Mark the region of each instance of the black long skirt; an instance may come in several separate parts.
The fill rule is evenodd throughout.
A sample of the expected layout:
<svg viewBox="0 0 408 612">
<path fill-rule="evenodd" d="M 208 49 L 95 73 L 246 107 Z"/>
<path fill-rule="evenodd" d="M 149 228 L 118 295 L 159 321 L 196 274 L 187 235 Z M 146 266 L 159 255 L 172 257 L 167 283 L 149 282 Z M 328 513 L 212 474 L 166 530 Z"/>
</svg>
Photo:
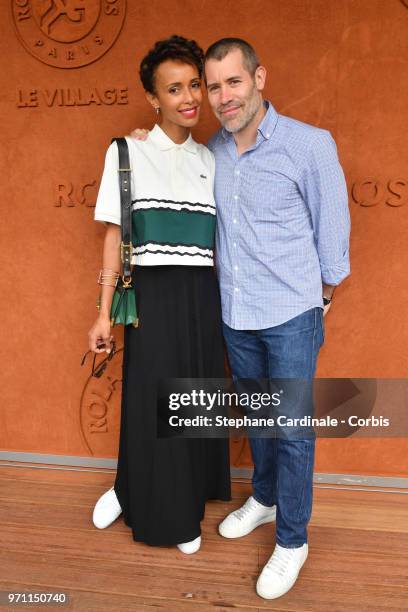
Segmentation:
<svg viewBox="0 0 408 612">
<path fill-rule="evenodd" d="M 219 291 L 213 268 L 196 266 L 134 266 L 132 275 L 140 324 L 137 329 L 130 325 L 125 327 L 124 346 L 120 436 L 117 473 L 114 488 L 123 512 L 124 521 L 132 530 L 134 540 L 157 546 L 166 546 L 190 541 L 201 535 L 200 522 L 204 516 L 206 499 L 231 500 L 228 439 L 161 438 L 157 436 L 157 383 L 162 378 L 224 378 L 224 362 Z"/>
</svg>

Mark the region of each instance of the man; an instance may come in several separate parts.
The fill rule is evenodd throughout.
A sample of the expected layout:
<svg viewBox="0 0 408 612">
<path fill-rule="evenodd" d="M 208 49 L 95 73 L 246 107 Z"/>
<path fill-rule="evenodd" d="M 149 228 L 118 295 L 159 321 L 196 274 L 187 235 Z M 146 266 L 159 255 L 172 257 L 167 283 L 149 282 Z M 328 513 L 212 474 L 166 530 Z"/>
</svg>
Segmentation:
<svg viewBox="0 0 408 612">
<path fill-rule="evenodd" d="M 270 103 L 262 98 L 267 72 L 260 64 L 253 48 L 242 39 L 226 38 L 212 44 L 205 55 L 205 73 L 209 102 L 222 127 L 211 139 L 208 145 L 216 157 L 215 197 L 217 204 L 216 263 L 221 292 L 224 334 L 233 377 L 254 379 L 295 378 L 311 381 L 314 375 L 318 353 L 324 337 L 322 317 L 329 309 L 334 289 L 349 273 L 349 231 L 350 225 L 346 184 L 336 151 L 336 146 L 329 132 L 278 114 Z M 260 596 L 269 599 L 280 597 L 292 587 L 308 554 L 307 526 L 311 513 L 315 439 L 249 438 L 254 465 L 253 494 L 242 507 L 226 517 L 219 527 L 220 534 L 230 539 L 244 536 L 261 524 L 276 520 L 276 548 L 258 578 L 256 589 Z"/>
</svg>

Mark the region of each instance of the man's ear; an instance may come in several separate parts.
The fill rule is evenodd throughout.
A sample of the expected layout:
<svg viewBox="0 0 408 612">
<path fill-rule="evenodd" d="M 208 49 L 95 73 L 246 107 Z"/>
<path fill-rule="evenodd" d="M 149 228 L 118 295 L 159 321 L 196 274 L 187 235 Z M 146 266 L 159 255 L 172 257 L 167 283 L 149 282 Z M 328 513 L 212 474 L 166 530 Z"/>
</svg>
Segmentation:
<svg viewBox="0 0 408 612">
<path fill-rule="evenodd" d="M 255 81 L 258 91 L 262 91 L 264 89 L 266 80 L 266 76 L 267 72 L 265 67 L 263 66 L 258 66 L 256 69 L 254 77 Z"/>
<path fill-rule="evenodd" d="M 146 91 L 145 94 L 147 100 L 152 106 L 155 109 L 160 107 L 160 105 L 157 98 L 154 94 L 151 93 Z"/>
</svg>

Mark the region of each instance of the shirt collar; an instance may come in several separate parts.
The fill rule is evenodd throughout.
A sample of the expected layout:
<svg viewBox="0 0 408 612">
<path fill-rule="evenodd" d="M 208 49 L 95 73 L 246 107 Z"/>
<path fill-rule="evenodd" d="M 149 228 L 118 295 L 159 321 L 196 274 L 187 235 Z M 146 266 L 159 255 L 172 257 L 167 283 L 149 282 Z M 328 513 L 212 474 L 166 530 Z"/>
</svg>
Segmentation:
<svg viewBox="0 0 408 612">
<path fill-rule="evenodd" d="M 272 135 L 277 123 L 278 118 L 278 114 L 273 106 L 270 101 L 264 99 L 263 103 L 265 107 L 266 112 L 264 116 L 257 129 L 258 133 L 262 135 L 265 140 L 268 140 Z M 229 132 L 224 128 L 222 128 L 221 132 L 225 139 L 231 138 L 234 135 L 230 132 Z"/>
<path fill-rule="evenodd" d="M 265 100 L 264 105 L 266 109 L 266 113 L 258 127 L 258 132 L 262 134 L 265 139 L 269 139 L 272 135 L 275 129 L 277 122 L 278 118 L 278 114 L 271 103 L 267 100 Z"/>
<path fill-rule="evenodd" d="M 149 132 L 149 136 L 154 142 L 160 150 L 164 151 L 178 148 L 182 148 L 191 153 L 196 154 L 198 149 L 198 145 L 193 139 L 190 133 L 187 139 L 182 144 L 178 144 L 173 141 L 163 130 L 158 124 L 155 124 L 154 128 Z"/>
</svg>

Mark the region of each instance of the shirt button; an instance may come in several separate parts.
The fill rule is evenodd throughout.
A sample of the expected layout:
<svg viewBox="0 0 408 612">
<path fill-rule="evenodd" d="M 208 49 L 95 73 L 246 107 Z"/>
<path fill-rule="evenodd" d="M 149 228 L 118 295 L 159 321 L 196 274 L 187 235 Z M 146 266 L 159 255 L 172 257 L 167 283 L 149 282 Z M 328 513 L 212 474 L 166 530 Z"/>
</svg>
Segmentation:
<svg viewBox="0 0 408 612">
<path fill-rule="evenodd" d="M 238 195 L 234 195 L 234 199 L 236 200 L 240 197 Z"/>
<path fill-rule="evenodd" d="M 236 270 L 238 270 L 238 266 L 236 264 L 234 267 L 234 270 L 238 271 Z"/>
<path fill-rule="evenodd" d="M 240 174 L 240 170 L 236 169 L 235 172 L 236 175 L 239 175 Z"/>
<path fill-rule="evenodd" d="M 236 242 L 234 242 L 233 245 L 235 248 L 237 246 Z"/>
<path fill-rule="evenodd" d="M 235 219 L 233 219 L 233 223 L 236 224 L 237 222 L 237 220 Z"/>
<path fill-rule="evenodd" d="M 238 289 L 240 288 L 236 287 L 234 288 L 235 292 L 238 292 L 240 290 Z"/>
<path fill-rule="evenodd" d="M 270 133 L 267 133 L 266 136 L 268 139 L 270 137 Z"/>
</svg>

